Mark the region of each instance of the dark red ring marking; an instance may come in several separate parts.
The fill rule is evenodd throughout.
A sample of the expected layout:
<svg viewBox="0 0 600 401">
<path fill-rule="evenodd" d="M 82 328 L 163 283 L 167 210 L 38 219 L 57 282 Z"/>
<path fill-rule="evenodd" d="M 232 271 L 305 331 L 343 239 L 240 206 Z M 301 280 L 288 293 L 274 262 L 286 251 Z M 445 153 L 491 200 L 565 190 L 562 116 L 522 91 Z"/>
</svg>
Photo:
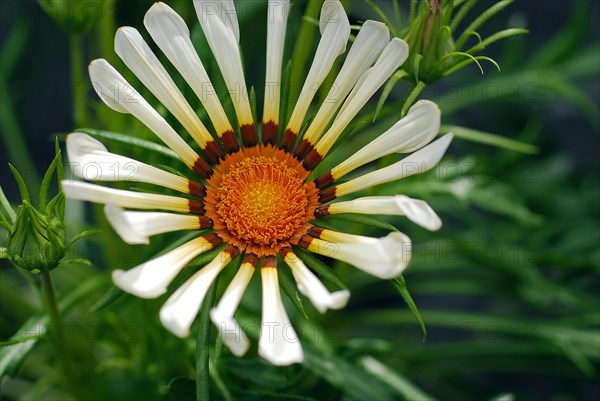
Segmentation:
<svg viewBox="0 0 600 401">
<path fill-rule="evenodd" d="M 296 133 L 289 129 L 286 129 L 282 139 L 281 146 L 283 149 L 290 153 L 292 153 L 296 141 L 297 135 Z"/>
<path fill-rule="evenodd" d="M 221 140 L 225 149 L 226 153 L 230 154 L 236 152 L 240 147 L 237 139 L 233 131 L 228 130 L 223 133 L 221 137 Z"/>
<path fill-rule="evenodd" d="M 256 130 L 254 124 L 243 124 L 240 128 L 243 146 L 248 147 L 254 146 L 258 143 L 258 139 Z"/>
<path fill-rule="evenodd" d="M 274 122 L 270 120 L 262 125 L 262 143 L 266 145 L 271 144 L 275 145 L 277 141 L 278 125 L 274 123 Z"/>
<path fill-rule="evenodd" d="M 337 198 L 336 192 L 337 188 L 336 187 L 332 187 L 325 190 L 320 193 L 319 201 L 322 203 L 328 202 Z"/>
</svg>

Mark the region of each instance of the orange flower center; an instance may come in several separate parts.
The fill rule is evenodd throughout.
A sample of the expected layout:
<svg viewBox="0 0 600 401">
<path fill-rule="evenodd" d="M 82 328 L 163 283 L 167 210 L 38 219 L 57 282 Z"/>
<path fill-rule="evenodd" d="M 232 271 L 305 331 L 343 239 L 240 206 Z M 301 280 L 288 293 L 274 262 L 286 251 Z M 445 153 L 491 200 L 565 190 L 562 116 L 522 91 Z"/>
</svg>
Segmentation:
<svg viewBox="0 0 600 401">
<path fill-rule="evenodd" d="M 308 173 L 298 161 L 283 151 L 268 146 L 264 148 L 255 147 L 229 155 L 216 167 L 217 172 L 208 180 L 209 186 L 207 190 L 206 203 L 207 216 L 212 218 L 218 234 L 223 240 L 260 256 L 274 255 L 283 247 L 296 242 L 308 229 L 308 221 L 314 219 L 314 210 L 318 203 L 317 191 L 313 183 L 304 183 Z"/>
</svg>

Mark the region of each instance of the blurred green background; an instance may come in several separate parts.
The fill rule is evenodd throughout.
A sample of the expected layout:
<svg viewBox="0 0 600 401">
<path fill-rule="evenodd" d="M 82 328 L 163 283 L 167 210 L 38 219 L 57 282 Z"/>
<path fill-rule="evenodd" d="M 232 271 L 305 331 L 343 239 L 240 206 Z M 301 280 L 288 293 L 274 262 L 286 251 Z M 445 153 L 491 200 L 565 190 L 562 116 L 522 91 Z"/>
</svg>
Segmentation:
<svg viewBox="0 0 600 401">
<path fill-rule="evenodd" d="M 368 194 L 401 193 L 427 200 L 445 222 L 441 231 L 431 234 L 398 218 L 382 218 L 385 224 L 366 226 L 347 221 L 344 228 L 370 235 L 383 236 L 391 223 L 413 239 L 414 256 L 404 278 L 428 331 L 425 341 L 420 326 L 393 286 L 337 262 L 334 269 L 353 292 L 347 308 L 320 315 L 305 301 L 307 319 L 290 301 L 287 309 L 302 338 L 307 360 L 303 365 L 276 369 L 257 357 L 255 346 L 245 358 L 234 358 L 218 344 L 211 349 L 212 392 L 217 399 L 362 400 L 403 399 L 476 400 L 586 400 L 600 397 L 600 227 L 600 156 L 599 115 L 600 91 L 599 6 L 595 1 L 514 1 L 478 30 L 483 38 L 508 27 L 526 27 L 530 32 L 494 44 L 484 51 L 500 64 L 501 71 L 482 61 L 484 75 L 472 64 L 424 89 L 420 97 L 436 101 L 442 109 L 443 133 L 456 126 L 462 135 L 451 144 L 449 154 L 434 172 L 375 189 Z M 93 266 L 73 265 L 54 271 L 58 297 L 66 303 L 70 359 L 78 366 L 70 386 L 58 368 L 51 334 L 9 364 L 10 345 L 2 348 L 1 400 L 69 399 L 69 391 L 77 399 L 188 399 L 194 388 L 194 339 L 179 340 L 161 328 L 157 311 L 164 299 L 150 302 L 125 295 L 98 311 L 88 312 L 110 289 L 110 269 L 132 267 L 180 239 L 177 234 L 154 240 L 149 247 L 125 246 L 112 231 L 97 206 L 68 203 L 70 233 L 99 226 L 104 232 L 79 244 L 70 256 L 91 259 Z M 88 9 L 83 16 L 99 15 L 99 21 L 69 18 L 82 33 L 73 34 L 49 17 L 36 1 L 0 1 L 0 130 L 0 182 L 7 197 L 16 207 L 20 198 L 7 162 L 16 165 L 35 194 L 44 171 L 54 156 L 53 140 L 78 127 L 89 127 L 152 139 L 152 134 L 129 117 L 120 116 L 99 103 L 87 82 L 86 64 L 102 56 L 126 71 L 111 49 L 115 26 L 130 25 L 143 31 L 142 19 L 152 1 L 120 0 Z M 0 340 L 9 340 L 29 318 L 43 311 L 33 281 L 2 260 L 0 272 Z M 254 86 L 261 105 L 266 31 L 266 3 L 245 1 L 238 4 L 247 83 Z M 337 149 L 341 159 L 394 123 L 414 84 L 405 79 L 394 86 L 376 122 L 371 123 L 378 96 L 357 119 L 360 128 Z M 260 285 L 253 280 L 240 312 L 242 323 L 260 321 Z M 344 2 L 353 23 L 380 18 L 372 3 L 354 0 Z M 307 2 L 295 1 L 288 30 L 287 55 L 295 45 Z M 163 158 L 108 140 L 109 149 L 149 162 L 168 164 Z M 194 33 L 199 31 L 190 1 L 166 1 L 183 15 Z M 481 0 L 460 25 L 466 25 L 495 3 Z M 392 2 L 374 2 L 386 16 L 394 16 Z M 77 96 L 84 101 L 84 110 L 73 108 Z M 405 16 L 410 2 L 400 1 Z M 27 332 L 35 335 L 41 329 L 34 325 Z"/>
</svg>

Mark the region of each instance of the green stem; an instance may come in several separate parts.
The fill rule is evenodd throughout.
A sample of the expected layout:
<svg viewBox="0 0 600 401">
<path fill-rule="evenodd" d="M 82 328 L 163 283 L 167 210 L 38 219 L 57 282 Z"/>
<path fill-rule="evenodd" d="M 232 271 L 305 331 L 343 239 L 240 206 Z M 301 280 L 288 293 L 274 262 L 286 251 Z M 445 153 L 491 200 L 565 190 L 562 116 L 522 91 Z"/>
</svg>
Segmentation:
<svg viewBox="0 0 600 401">
<path fill-rule="evenodd" d="M 210 401 L 210 395 L 209 357 L 210 339 L 211 323 L 209 314 L 215 300 L 218 278 L 217 278 L 211 287 L 204 301 L 200 314 L 200 320 L 198 329 L 196 349 L 196 391 L 197 401 Z"/>
<path fill-rule="evenodd" d="M 86 80 L 84 76 L 84 70 L 82 48 L 82 37 L 79 35 L 75 35 L 70 37 L 70 56 L 71 78 L 73 89 L 73 122 L 74 128 L 79 128 L 87 126 L 86 95 Z"/>
<path fill-rule="evenodd" d="M 66 345 L 62 331 L 63 325 L 60 315 L 54 289 L 53 283 L 49 272 L 44 272 L 41 276 L 41 290 L 43 299 L 43 303 L 46 307 L 51 323 L 56 327 L 56 340 L 55 347 L 67 386 L 73 395 L 77 394 L 73 373 L 74 371 L 70 365 L 69 354 L 66 349 Z"/>
</svg>

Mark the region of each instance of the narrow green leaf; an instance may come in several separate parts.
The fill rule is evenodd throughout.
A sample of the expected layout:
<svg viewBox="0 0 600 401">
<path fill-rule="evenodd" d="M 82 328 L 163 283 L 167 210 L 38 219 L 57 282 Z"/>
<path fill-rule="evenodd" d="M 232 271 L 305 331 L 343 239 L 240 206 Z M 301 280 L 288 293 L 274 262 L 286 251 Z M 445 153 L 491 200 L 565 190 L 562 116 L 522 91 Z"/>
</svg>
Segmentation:
<svg viewBox="0 0 600 401">
<path fill-rule="evenodd" d="M 214 305 L 219 278 L 217 277 L 211 286 L 207 294 L 200 311 L 196 345 L 196 401 L 210 401 L 210 390 L 209 355 L 211 339 L 211 333 L 212 323 L 209 314 Z"/>
<path fill-rule="evenodd" d="M 480 51 L 484 49 L 488 46 L 499 40 L 518 35 L 526 34 L 530 32 L 526 29 L 520 28 L 510 28 L 498 32 L 492 35 L 466 51 L 466 53 L 473 54 Z"/>
<path fill-rule="evenodd" d="M 280 107 L 279 116 L 278 139 L 279 141 L 282 136 L 285 129 L 285 126 L 289 118 L 288 113 L 289 106 L 291 101 L 290 96 L 291 90 L 290 85 L 292 66 L 291 59 L 286 65 L 282 75 L 282 86 Z"/>
<path fill-rule="evenodd" d="M 60 183 L 64 178 L 64 167 L 63 162 L 62 153 L 59 142 L 58 137 L 55 137 L 55 153 L 56 155 L 60 155 L 59 160 L 56 166 L 57 180 Z"/>
<path fill-rule="evenodd" d="M 135 147 L 151 151 L 168 157 L 176 160 L 180 160 L 176 153 L 167 147 L 154 142 L 128 135 L 112 132 L 88 128 L 78 130 L 82 132 L 98 138 L 102 138 L 114 141 Z"/>
<path fill-rule="evenodd" d="M 431 401 L 435 401 L 435 398 L 426 393 L 406 378 L 388 366 L 385 365 L 371 356 L 364 356 L 360 361 L 367 371 L 375 377 L 393 388 L 406 400 Z"/>
<path fill-rule="evenodd" d="M 401 117 L 405 117 L 409 110 L 415 102 L 418 97 L 422 91 L 423 91 L 426 86 L 425 82 L 419 81 L 417 83 L 407 98 L 403 106 L 401 114 Z"/>
<path fill-rule="evenodd" d="M 452 125 L 442 125 L 439 132 L 451 132 L 458 138 L 474 142 L 488 145 L 527 154 L 537 154 L 539 151 L 538 147 L 508 138 L 495 134 L 471 129 L 464 127 Z"/>
<path fill-rule="evenodd" d="M 257 114 L 257 97 L 254 86 L 251 86 L 250 92 L 249 95 L 249 101 L 253 118 L 253 122 L 254 121 L 256 125 L 259 120 L 258 121 Z"/>
<path fill-rule="evenodd" d="M 30 195 L 25 182 L 20 174 L 13 165 L 9 163 L 9 166 L 11 170 L 19 188 L 22 200 L 31 203 Z"/>
<path fill-rule="evenodd" d="M 511 0 L 502 0 L 492 6 L 486 10 L 469 25 L 465 30 L 459 37 L 456 42 L 455 49 L 460 50 L 466 41 L 468 37 L 468 32 L 474 32 L 483 24 L 489 19 L 513 2 Z"/>
<path fill-rule="evenodd" d="M 308 71 L 307 66 L 309 55 L 311 51 L 314 36 L 318 28 L 308 20 L 313 17 L 313 13 L 321 9 L 321 0 L 309 0 L 305 10 L 299 32 L 295 44 L 293 54 L 291 58 L 293 61 L 290 78 L 290 85 L 297 87 L 302 87 L 302 83 L 304 80 L 304 74 Z"/>
<path fill-rule="evenodd" d="M 7 213 L 11 223 L 14 223 L 16 218 L 16 214 L 5 195 L 3 189 L 2 191 L 2 187 L 0 187 L 0 204 L 4 209 Z"/>
<path fill-rule="evenodd" d="M 389 223 L 381 221 L 376 218 L 369 216 L 365 215 L 353 214 L 334 214 L 336 215 L 327 216 L 328 219 L 335 220 L 339 220 L 352 222 L 369 226 L 382 229 L 388 231 L 399 231 L 396 227 Z"/>
<path fill-rule="evenodd" d="M 115 286 L 111 286 L 111 288 L 107 291 L 99 298 L 97 302 L 93 304 L 91 308 L 89 309 L 88 314 L 94 313 L 103 310 L 121 297 L 126 293 Z"/>
<path fill-rule="evenodd" d="M 452 20 L 451 24 L 449 26 L 452 32 L 456 31 L 458 26 L 474 5 L 476 4 L 477 0 L 468 0 L 459 8 Z M 459 6 L 455 3 L 455 7 Z"/>
<path fill-rule="evenodd" d="M 380 112 L 391 92 L 399 80 L 407 76 L 409 74 L 404 70 L 397 70 L 388 81 L 385 86 L 379 99 L 373 117 L 372 122 L 375 122 Z"/>
<path fill-rule="evenodd" d="M 303 366 L 317 376 L 323 379 L 342 391 L 348 396 L 342 399 L 349 398 L 359 400 L 375 400 L 379 401 L 392 400 L 395 398 L 391 392 L 391 389 L 383 383 L 373 380 L 371 376 L 361 367 L 359 367 L 339 357 L 332 352 L 325 350 L 321 348 L 317 349 L 311 344 L 303 343 L 304 357 Z"/>
<path fill-rule="evenodd" d="M 305 311 L 302 299 L 300 296 L 297 286 L 288 268 L 282 268 L 283 266 L 288 267 L 281 259 L 278 262 L 279 266 L 278 270 L 279 274 L 279 283 L 281 287 L 297 309 L 301 312 L 304 317 L 308 319 L 308 316 Z"/>
<path fill-rule="evenodd" d="M 366 0 L 367 2 L 371 7 L 377 14 L 382 21 L 386 24 L 391 33 L 393 37 L 397 37 L 398 35 L 395 25 L 391 22 L 386 13 L 384 13 L 378 5 L 373 2 L 373 0 Z"/>
<path fill-rule="evenodd" d="M 103 231 L 99 229 L 91 229 L 89 230 L 85 230 L 73 236 L 69 242 L 68 246 L 69 248 L 76 242 L 86 237 L 99 234 Z"/>
<path fill-rule="evenodd" d="M 84 258 L 73 258 L 75 259 L 70 259 L 63 261 L 60 262 L 57 267 L 60 267 L 75 264 L 79 264 L 89 266 L 93 263 L 89 260 Z"/>
<path fill-rule="evenodd" d="M 482 74 L 484 74 L 483 68 L 479 62 L 479 60 L 483 60 L 487 61 L 491 63 L 500 71 L 500 67 L 498 63 L 490 57 L 484 56 L 478 56 L 474 57 L 472 56 L 465 60 L 455 64 L 444 72 L 442 76 L 447 76 L 474 62 L 479 68 Z"/>
<path fill-rule="evenodd" d="M 39 197 L 40 205 L 39 209 L 43 211 L 46 209 L 47 198 L 49 189 L 53 176 L 54 172 L 57 168 L 58 163 L 62 163 L 61 153 L 59 149 L 50 165 L 46 171 L 43 178 L 42 185 L 40 191 Z"/>
<path fill-rule="evenodd" d="M 12 228 L 7 219 L 4 215 L 4 214 L 0 209 L 0 226 L 4 227 L 6 230 L 10 232 Z"/>
<path fill-rule="evenodd" d="M 392 280 L 392 283 L 407 305 L 414 316 L 418 322 L 421 328 L 423 335 L 423 340 L 424 342 L 427 336 L 427 332 L 425 324 L 413 299 L 408 290 L 404 277 L 401 275 L 396 278 Z"/>
<path fill-rule="evenodd" d="M 8 259 L 7 248 L 3 247 L 1 247 L 0 250 L 0 259 Z"/>
</svg>

